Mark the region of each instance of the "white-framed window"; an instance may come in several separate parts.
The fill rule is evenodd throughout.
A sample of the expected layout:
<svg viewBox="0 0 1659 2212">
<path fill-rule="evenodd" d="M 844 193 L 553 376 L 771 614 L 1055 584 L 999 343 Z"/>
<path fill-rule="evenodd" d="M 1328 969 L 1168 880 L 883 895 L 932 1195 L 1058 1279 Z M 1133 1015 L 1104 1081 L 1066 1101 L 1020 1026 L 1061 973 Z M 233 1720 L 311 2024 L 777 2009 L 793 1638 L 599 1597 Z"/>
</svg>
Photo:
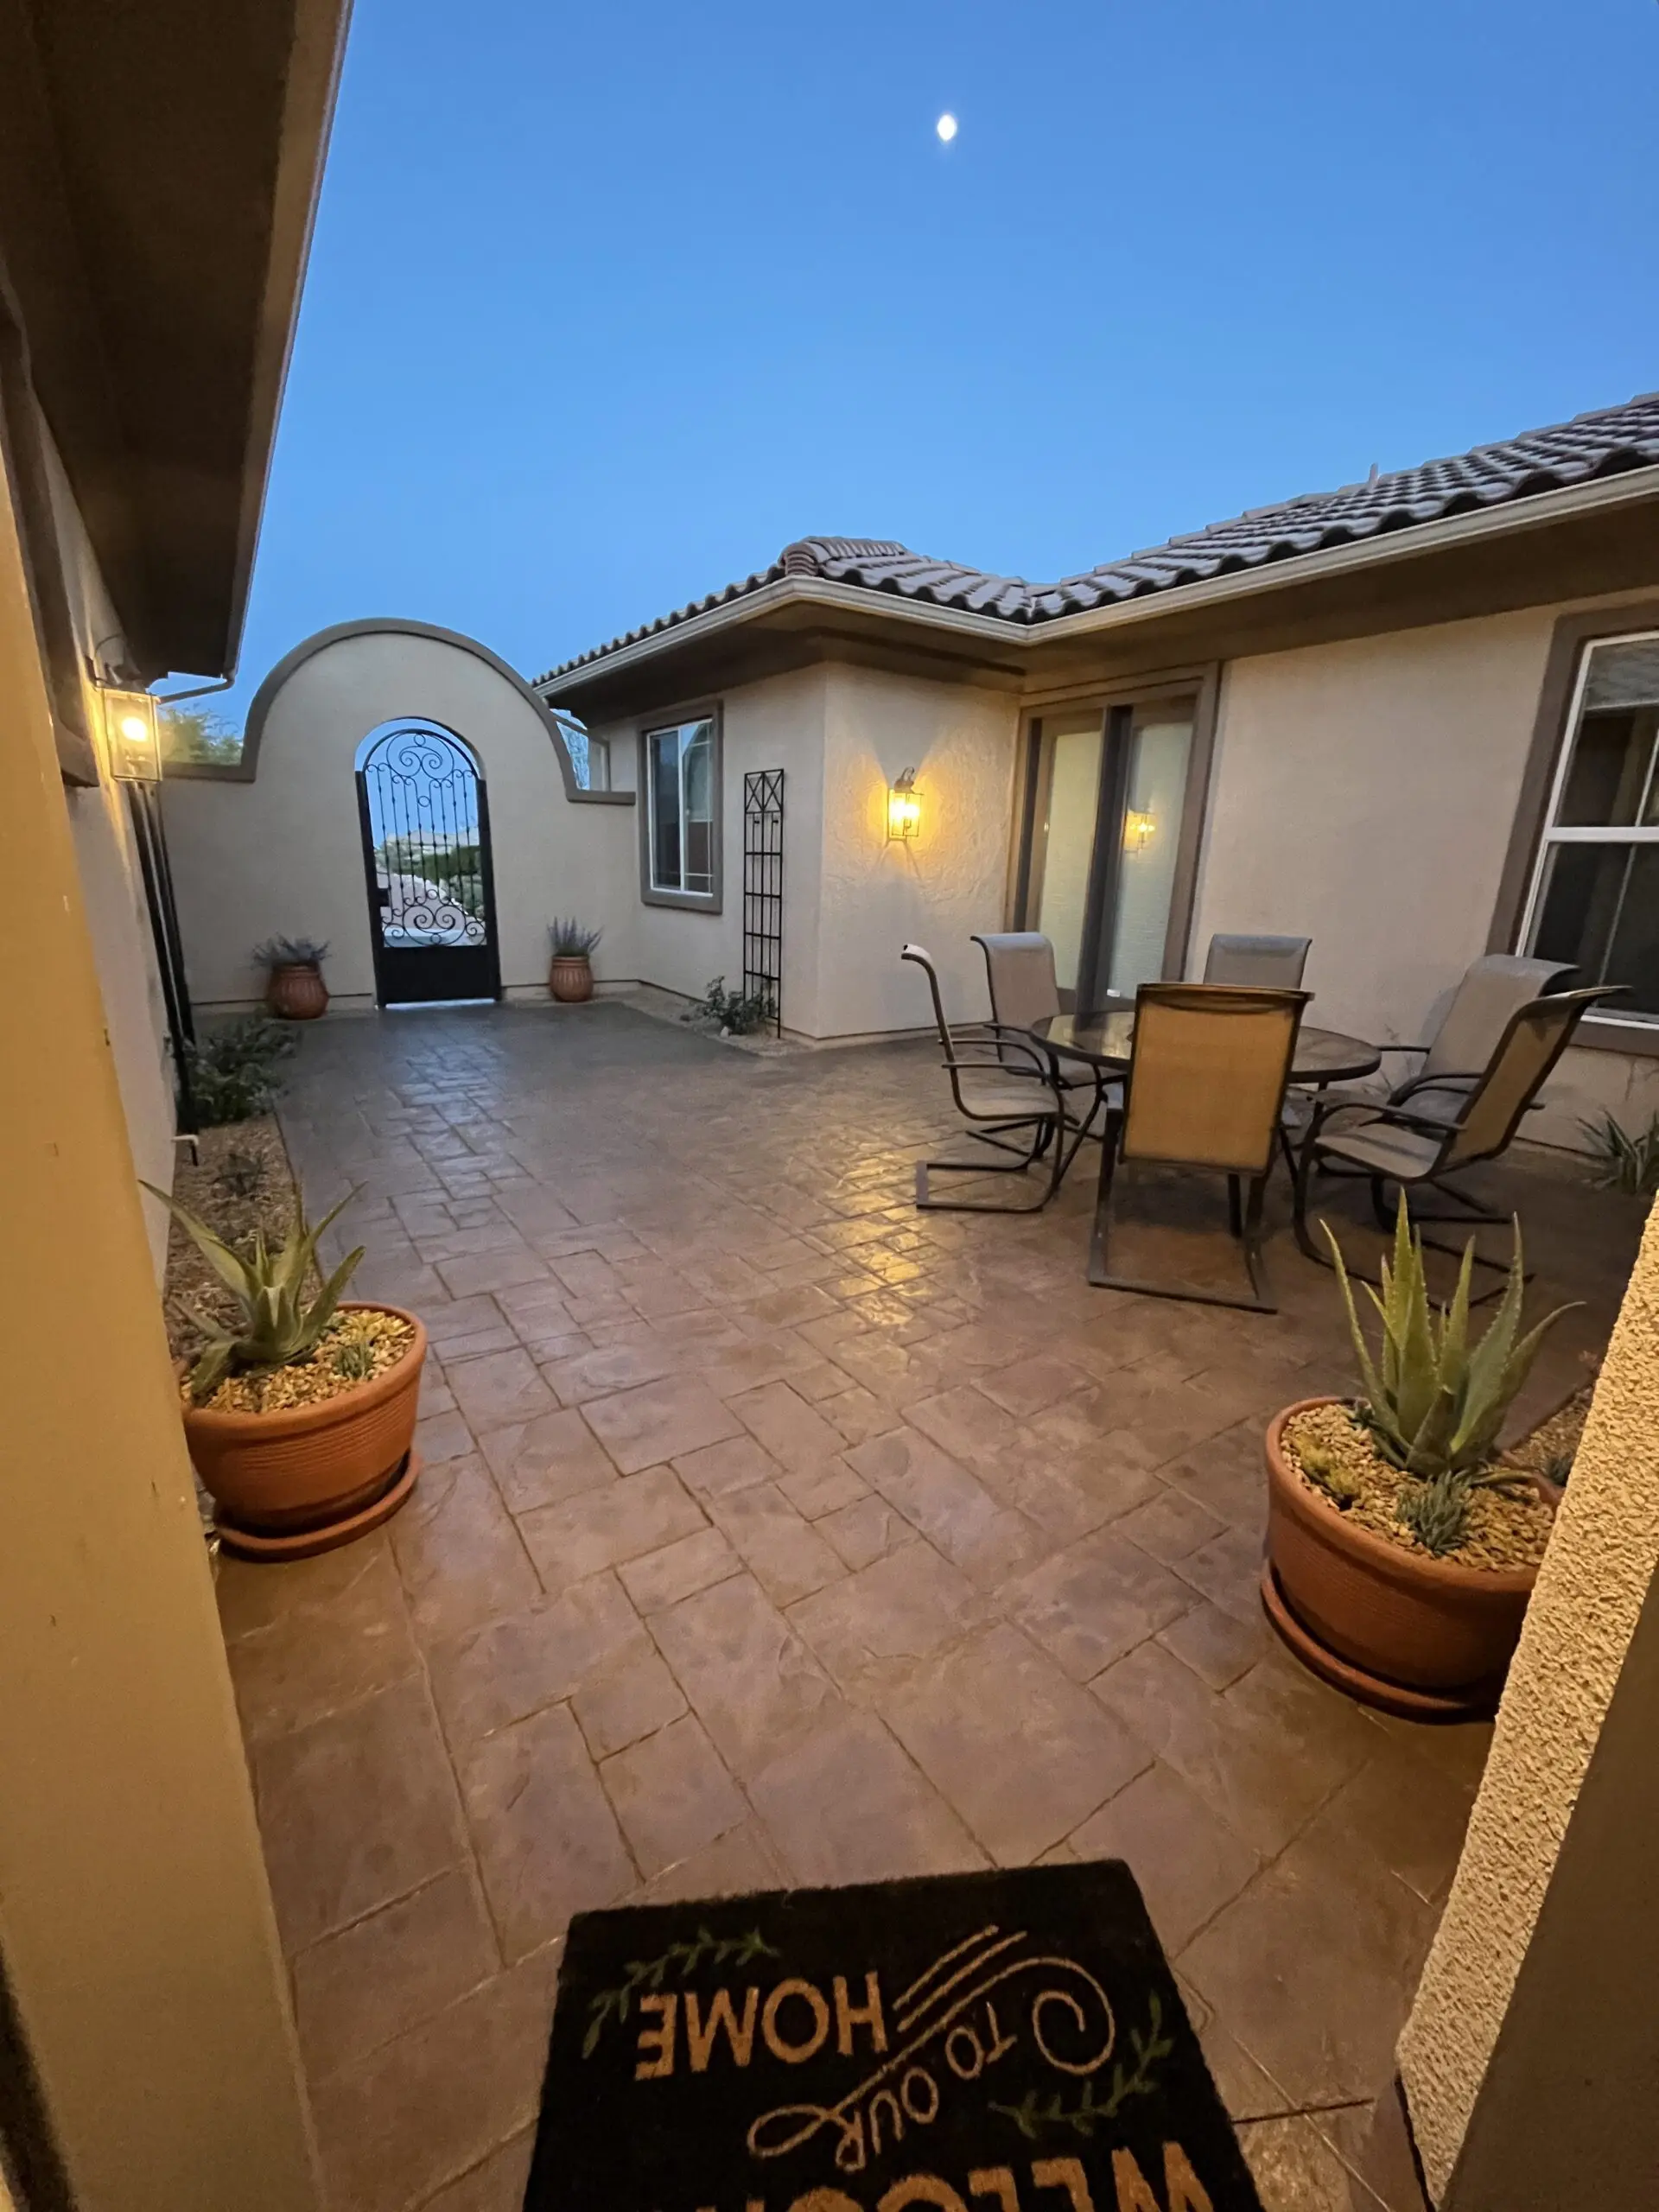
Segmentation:
<svg viewBox="0 0 1659 2212">
<path fill-rule="evenodd" d="M 668 726 L 646 729 L 641 735 L 645 789 L 645 895 L 675 903 L 715 904 L 719 898 L 719 747 L 715 716 L 704 715 Z"/>
<path fill-rule="evenodd" d="M 1574 985 L 1624 984 L 1627 993 L 1597 1013 L 1599 1020 L 1659 1023 L 1659 631 L 1596 639 L 1585 648 L 1575 684 L 1520 940 L 1523 950 L 1575 964 Z"/>
</svg>

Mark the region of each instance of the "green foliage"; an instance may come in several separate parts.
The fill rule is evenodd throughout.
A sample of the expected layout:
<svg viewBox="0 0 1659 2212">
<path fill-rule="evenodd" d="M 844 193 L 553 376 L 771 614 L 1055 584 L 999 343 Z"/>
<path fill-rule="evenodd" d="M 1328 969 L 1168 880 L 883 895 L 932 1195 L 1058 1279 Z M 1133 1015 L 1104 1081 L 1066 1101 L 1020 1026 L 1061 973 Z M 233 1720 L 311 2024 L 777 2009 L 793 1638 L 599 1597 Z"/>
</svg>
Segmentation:
<svg viewBox="0 0 1659 2212">
<path fill-rule="evenodd" d="M 308 1283 L 316 1268 L 316 1243 L 353 1195 L 351 1192 L 314 1227 L 306 1223 L 302 1194 L 296 1185 L 294 1224 L 279 1251 L 271 1253 L 263 1231 L 256 1231 L 245 1258 L 169 1194 L 145 1185 L 176 1217 L 238 1304 L 239 1325 L 229 1332 L 198 1311 L 190 1315 L 207 1340 L 191 1376 L 192 1394 L 198 1403 L 207 1400 L 226 1375 L 251 1369 L 287 1365 L 304 1358 L 315 1348 L 365 1251 L 356 1248 L 326 1280 L 315 1297 L 308 1297 Z"/>
<path fill-rule="evenodd" d="M 160 708 L 159 729 L 162 761 L 232 767 L 240 762 L 244 747 L 244 734 L 210 709 L 190 706 L 168 706 L 163 703 Z"/>
<path fill-rule="evenodd" d="M 297 965 L 319 967 L 328 957 L 331 947 L 327 941 L 320 943 L 304 937 L 294 938 L 278 936 L 266 939 L 252 950 L 251 958 L 255 963 L 270 969 L 281 966 Z"/>
<path fill-rule="evenodd" d="M 213 1127 L 239 1122 L 270 1110 L 277 1093 L 276 1064 L 295 1049 L 296 1038 L 289 1027 L 261 1015 L 250 1015 L 207 1033 L 186 1051 L 191 1091 L 200 1126 Z"/>
<path fill-rule="evenodd" d="M 335 1372 L 351 1381 L 368 1380 L 374 1373 L 374 1351 L 371 1344 L 353 1338 L 340 1345 L 334 1352 L 332 1363 Z"/>
<path fill-rule="evenodd" d="M 681 1016 L 682 1021 L 703 1023 L 717 1027 L 721 1033 L 737 1035 L 753 1034 L 775 1021 L 777 1013 L 770 994 L 763 991 L 750 995 L 726 991 L 723 975 L 710 982 L 704 998 Z"/>
<path fill-rule="evenodd" d="M 575 917 L 562 918 L 556 918 L 548 925 L 551 957 L 564 958 L 588 957 L 603 936 L 602 927 L 588 927 Z"/>
<path fill-rule="evenodd" d="M 1303 1473 L 1324 1490 L 1340 1508 L 1345 1509 L 1352 1505 L 1361 1495 L 1361 1484 L 1329 1448 L 1313 1442 L 1296 1444 L 1296 1456 Z"/>
<path fill-rule="evenodd" d="M 1649 1197 L 1659 1192 L 1659 1112 L 1652 1116 L 1644 1130 L 1632 1136 L 1608 1110 L 1599 1122 L 1581 1118 L 1578 1125 L 1588 1138 L 1593 1161 L 1590 1177 L 1595 1186 Z"/>
<path fill-rule="evenodd" d="M 1575 1455 L 1573 1452 L 1560 1451 L 1548 1454 L 1540 1471 L 1545 1480 L 1560 1489 L 1564 1489 L 1568 1482 L 1573 1467 Z"/>
<path fill-rule="evenodd" d="M 1412 1232 L 1403 1192 L 1397 1211 L 1392 1262 L 1382 1264 L 1382 1295 L 1365 1287 L 1382 1323 L 1380 1369 L 1372 1360 L 1337 1239 L 1327 1228 L 1365 1395 L 1361 1417 L 1382 1457 L 1415 1481 L 1402 1490 L 1400 1516 L 1433 1553 L 1454 1549 L 1465 1534 L 1469 1495 L 1475 1487 L 1514 1480 L 1513 1471 L 1490 1470 L 1502 1421 L 1529 1373 L 1543 1335 L 1566 1309 L 1561 1307 L 1521 1336 L 1524 1276 L 1520 1224 L 1514 1225 L 1514 1255 L 1503 1296 L 1483 1336 L 1471 1345 L 1468 1336 L 1474 1242 L 1465 1247 L 1451 1306 L 1436 1310 L 1427 1296 L 1421 1235 Z"/>
</svg>

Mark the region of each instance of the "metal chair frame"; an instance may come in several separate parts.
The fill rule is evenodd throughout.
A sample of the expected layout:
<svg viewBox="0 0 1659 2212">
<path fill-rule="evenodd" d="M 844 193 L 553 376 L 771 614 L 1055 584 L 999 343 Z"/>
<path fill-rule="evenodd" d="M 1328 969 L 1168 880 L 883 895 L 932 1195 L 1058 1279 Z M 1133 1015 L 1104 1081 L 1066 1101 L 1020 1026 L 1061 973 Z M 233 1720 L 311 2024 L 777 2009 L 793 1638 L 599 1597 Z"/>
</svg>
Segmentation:
<svg viewBox="0 0 1659 2212">
<path fill-rule="evenodd" d="M 918 1210 L 1013 1214 L 1039 1211 L 1053 1198 L 1093 1122 L 1101 1101 L 1097 1091 L 1080 1122 L 1067 1112 L 1066 1093 L 1033 1039 L 1023 1032 L 995 1021 L 952 1026 L 946 1020 L 937 972 L 929 955 L 919 945 L 906 944 L 900 957 L 922 969 L 927 978 L 954 1102 L 969 1126 L 969 1138 L 1012 1156 L 1007 1161 L 929 1160 L 916 1163 L 916 1205 Z M 936 1198 L 931 1194 L 930 1177 L 938 1173 L 972 1175 L 1024 1173 L 1046 1154 L 1050 1162 L 1046 1187 L 1035 1200 L 1021 1204 Z M 1034 1081 L 1041 1085 L 1045 1102 L 1025 1115 L 982 1114 L 963 1096 L 962 1076 L 980 1073 Z M 1031 1133 L 1022 1144 L 1008 1141 L 1021 1129 Z"/>
<path fill-rule="evenodd" d="M 1103 1141 L 1101 1175 L 1091 1237 L 1088 1279 L 1092 1286 L 1269 1314 L 1277 1313 L 1262 1249 L 1264 1197 L 1282 1135 L 1282 1115 L 1301 1015 L 1311 995 L 1304 991 L 1229 985 L 1156 983 L 1142 985 L 1137 992 L 1136 1051 L 1132 1054 L 1122 1107 L 1109 1109 Z M 1116 1275 L 1109 1271 L 1109 1252 L 1116 1173 L 1123 1134 L 1132 1106 L 1140 1032 L 1139 1009 L 1149 1001 L 1211 995 L 1218 1005 L 1223 999 L 1294 1005 L 1274 1111 L 1265 1130 L 1262 1162 L 1254 1171 L 1217 1164 L 1211 1170 L 1227 1177 L 1230 1230 L 1242 1246 L 1251 1294 L 1247 1297 Z M 1134 1157 L 1150 1165 L 1168 1165 L 1203 1171 L 1211 1164 L 1190 1159 L 1137 1153 Z"/>
<path fill-rule="evenodd" d="M 1388 1205 L 1388 1184 L 1402 1191 L 1430 1186 L 1457 1211 L 1412 1212 L 1414 1224 L 1504 1227 L 1512 1217 L 1492 1211 L 1446 1178 L 1503 1155 L 1570 1042 L 1579 1022 L 1595 1003 L 1622 995 L 1625 986 L 1597 986 L 1567 993 L 1547 994 L 1517 1007 L 1508 1020 L 1485 1068 L 1464 1079 L 1444 1072 L 1411 1079 L 1385 1101 L 1360 1100 L 1333 1091 L 1315 1102 L 1302 1141 L 1294 1179 L 1293 1230 L 1300 1251 L 1317 1264 L 1334 1271 L 1335 1261 L 1315 1244 L 1308 1228 L 1307 1210 L 1313 1175 L 1322 1173 L 1335 1180 L 1367 1182 L 1374 1219 L 1383 1232 L 1392 1231 L 1395 1218 Z M 1516 1032 L 1539 1008 L 1570 1010 L 1551 1049 L 1497 1141 L 1480 1152 L 1452 1160 L 1459 1135 L 1497 1071 Z M 1320 1156 L 1320 1132 L 1333 1113 L 1363 1104 L 1371 1122 L 1438 1139 L 1439 1151 L 1417 1174 L 1400 1176 Z M 1409 1105 L 1410 1096 L 1424 1088 L 1440 1090 L 1461 1079 L 1469 1083 L 1459 1113 L 1450 1116 Z M 1476 1250 L 1473 1265 L 1500 1278 L 1471 1303 L 1479 1304 L 1499 1294 L 1513 1261 L 1492 1261 Z M 1440 1240 L 1424 1237 L 1426 1247 L 1460 1260 L 1461 1249 Z M 1350 1263 L 1349 1273 L 1376 1281 Z"/>
</svg>

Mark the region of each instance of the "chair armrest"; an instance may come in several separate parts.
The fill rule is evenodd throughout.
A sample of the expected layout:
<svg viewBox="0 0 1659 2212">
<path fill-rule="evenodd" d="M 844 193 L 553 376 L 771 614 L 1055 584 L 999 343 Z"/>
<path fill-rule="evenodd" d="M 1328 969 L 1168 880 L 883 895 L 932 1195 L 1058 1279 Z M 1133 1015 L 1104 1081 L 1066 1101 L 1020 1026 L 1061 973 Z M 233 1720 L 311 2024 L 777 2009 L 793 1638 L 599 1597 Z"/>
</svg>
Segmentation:
<svg viewBox="0 0 1659 2212">
<path fill-rule="evenodd" d="M 1484 1071 L 1440 1071 L 1432 1073 L 1421 1073 L 1406 1079 L 1389 1094 L 1389 1103 L 1399 1104 L 1416 1091 L 1424 1089 L 1449 1088 L 1458 1085 L 1472 1086 L 1479 1081 Z"/>
</svg>

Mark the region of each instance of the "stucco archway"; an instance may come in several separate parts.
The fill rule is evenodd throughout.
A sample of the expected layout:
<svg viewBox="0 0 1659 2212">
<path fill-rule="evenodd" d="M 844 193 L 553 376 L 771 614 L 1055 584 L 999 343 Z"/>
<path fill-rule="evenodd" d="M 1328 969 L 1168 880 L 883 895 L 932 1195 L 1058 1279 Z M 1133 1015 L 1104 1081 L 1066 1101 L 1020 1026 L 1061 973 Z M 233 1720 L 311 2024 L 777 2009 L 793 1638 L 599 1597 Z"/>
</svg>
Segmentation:
<svg viewBox="0 0 1659 2212">
<path fill-rule="evenodd" d="M 374 955 L 354 782 L 357 750 L 371 731 L 393 721 L 431 722 L 453 732 L 474 753 L 490 784 L 501 987 L 505 995 L 540 990 L 546 977 L 546 925 L 552 913 L 578 912 L 606 929 L 604 975 L 632 975 L 632 793 L 583 791 L 556 721 L 519 674 L 480 642 L 429 624 L 378 619 L 335 626 L 303 641 L 271 670 L 250 707 L 245 757 L 238 767 L 168 775 L 164 799 L 192 997 L 203 1005 L 242 1005 L 257 998 L 261 980 L 250 950 L 265 935 L 303 934 L 331 943 L 327 979 L 337 1002 L 375 1003 Z"/>
</svg>

